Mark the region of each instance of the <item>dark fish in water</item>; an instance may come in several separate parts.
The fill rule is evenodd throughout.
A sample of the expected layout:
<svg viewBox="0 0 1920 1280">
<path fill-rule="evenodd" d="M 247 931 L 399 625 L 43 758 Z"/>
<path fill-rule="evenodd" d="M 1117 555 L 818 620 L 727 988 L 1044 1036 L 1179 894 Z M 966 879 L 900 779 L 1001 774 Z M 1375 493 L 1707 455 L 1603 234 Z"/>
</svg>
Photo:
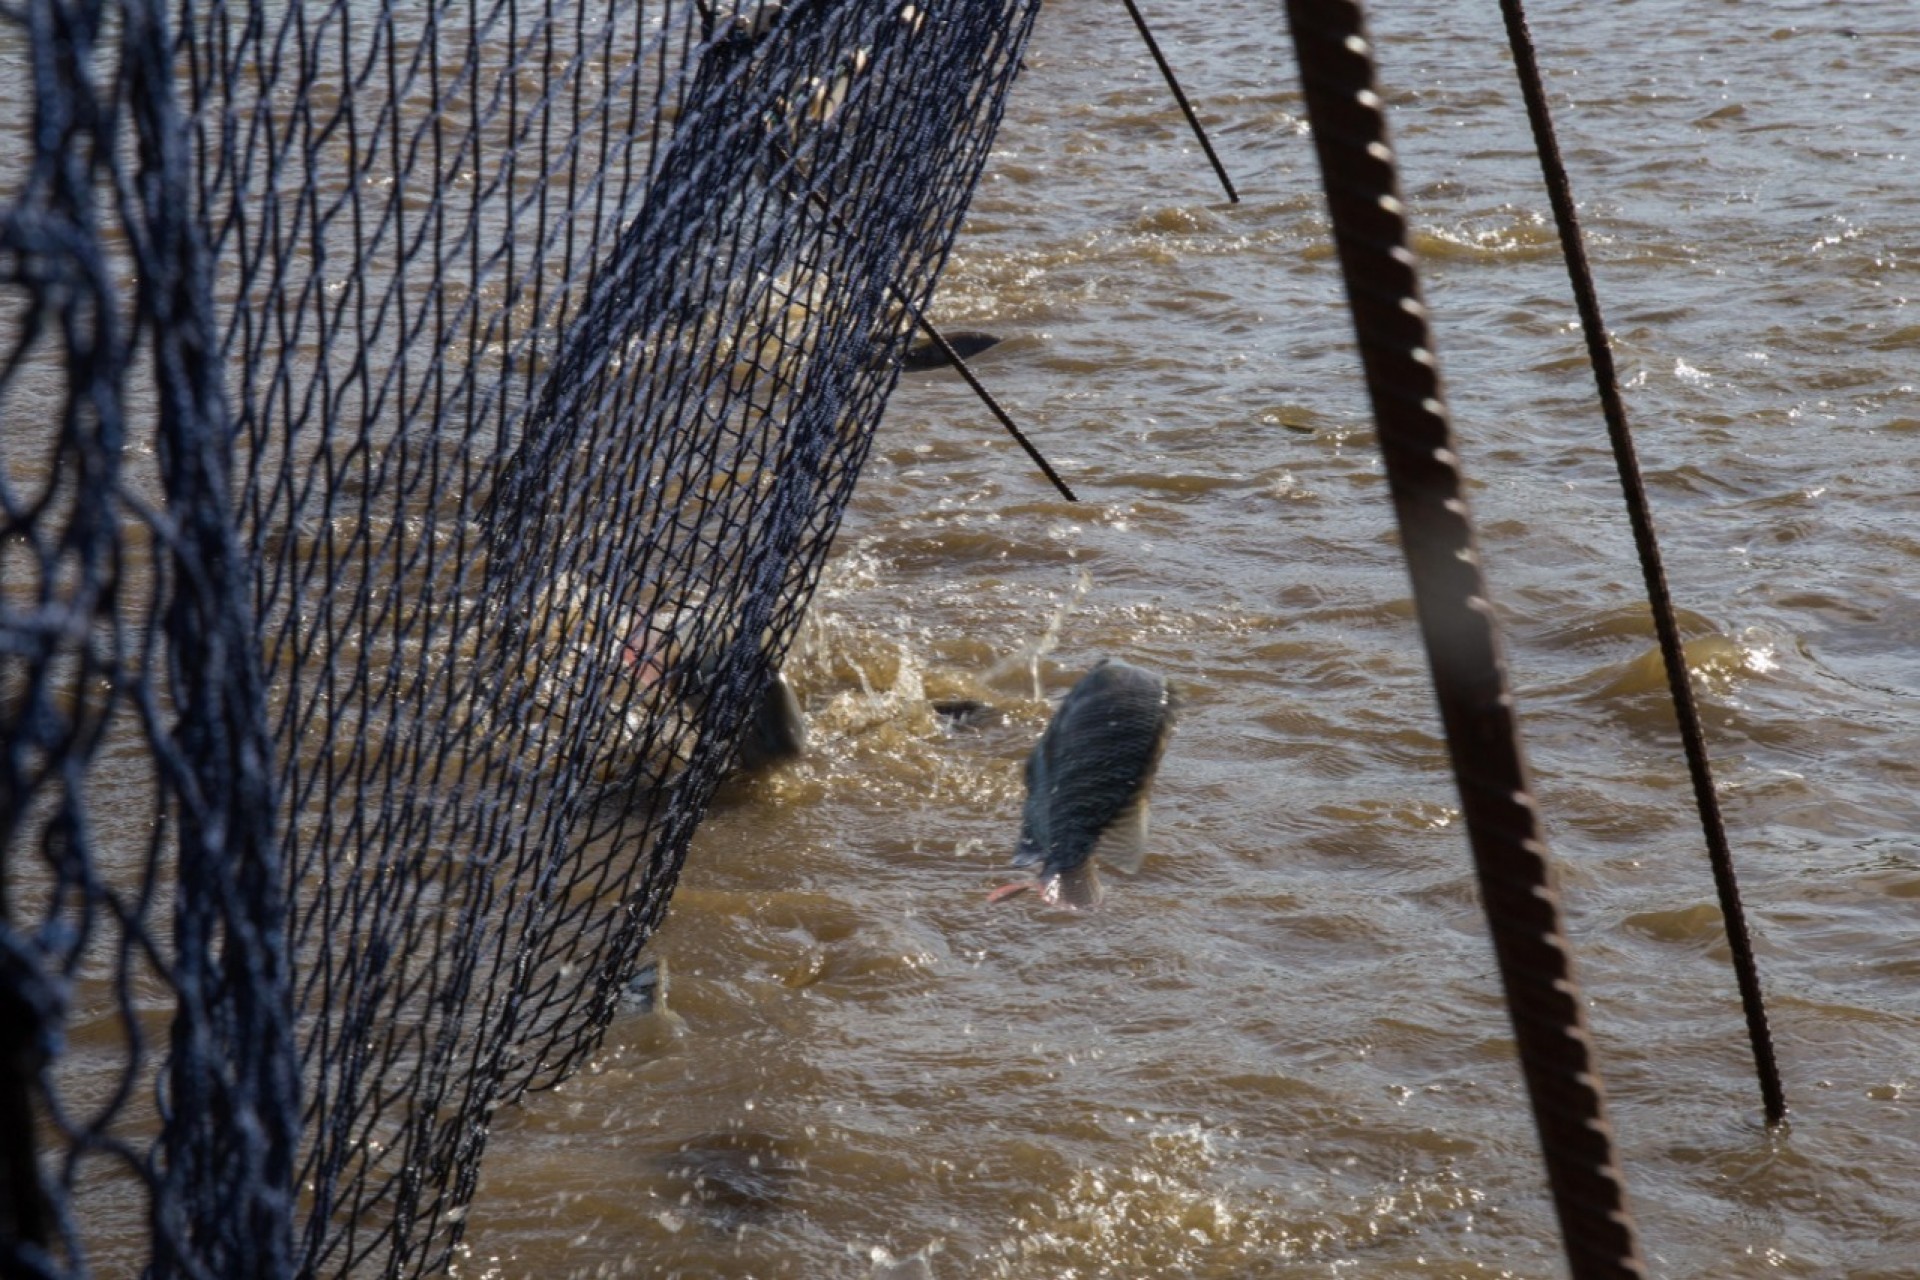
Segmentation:
<svg viewBox="0 0 1920 1280">
<path fill-rule="evenodd" d="M 1095 905 L 1103 894 L 1091 859 L 1128 874 L 1137 870 L 1144 856 L 1149 814 L 1148 791 L 1174 724 L 1178 703 L 1173 687 L 1158 675 L 1124 663 L 1102 660 L 1067 694 L 1026 762 L 1025 775 L 1028 792 L 1014 865 L 1033 869 L 1032 878 L 1000 886 L 988 896 L 995 903 L 1033 888 L 1047 903 L 1075 909 Z"/>
<path fill-rule="evenodd" d="M 929 338 L 913 342 L 901 359 L 902 370 L 909 372 L 925 371 L 948 367 L 950 362 L 939 346 Z M 997 336 L 977 331 L 962 330 L 943 334 L 949 345 L 962 360 L 968 360 L 1002 342 Z"/>
<path fill-rule="evenodd" d="M 807 741 L 805 717 L 797 697 L 782 673 L 775 672 L 757 700 L 752 716 L 744 728 L 738 745 L 736 763 L 741 770 L 754 771 L 801 756 L 805 752 Z"/>
<path fill-rule="evenodd" d="M 797 696 L 782 672 L 770 672 L 753 698 L 751 711 L 740 732 L 734 766 L 741 771 L 754 772 L 804 755 L 808 741 L 805 716 Z M 691 661 L 667 669 L 654 679 L 662 680 L 689 709 L 704 710 L 705 700 L 716 694 L 721 670 L 721 656 L 711 651 Z M 630 666 L 639 661 L 629 656 Z"/>
<path fill-rule="evenodd" d="M 622 1005 L 636 1013 L 646 1014 L 664 1006 L 667 992 L 667 975 L 664 958 L 656 957 L 643 965 L 628 982 L 623 995 Z"/>
<path fill-rule="evenodd" d="M 933 700 L 930 704 L 933 711 L 947 720 L 956 729 L 977 729 L 987 725 L 999 723 L 1003 717 L 999 710 L 977 699 L 965 698 Z"/>
<path fill-rule="evenodd" d="M 787 1207 L 794 1183 L 806 1169 L 806 1162 L 792 1143 L 778 1136 L 752 1131 L 725 1131 L 693 1137 L 659 1162 L 668 1181 L 685 1185 L 680 1202 L 697 1211 L 713 1225 L 730 1231 L 744 1223 L 765 1218 Z"/>
</svg>

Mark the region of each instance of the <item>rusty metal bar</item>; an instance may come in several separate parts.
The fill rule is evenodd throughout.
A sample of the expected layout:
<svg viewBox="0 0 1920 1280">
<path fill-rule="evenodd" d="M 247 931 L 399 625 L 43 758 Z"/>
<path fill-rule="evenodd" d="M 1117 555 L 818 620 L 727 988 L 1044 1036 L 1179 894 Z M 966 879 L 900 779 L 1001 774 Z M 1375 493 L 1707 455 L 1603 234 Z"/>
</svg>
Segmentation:
<svg viewBox="0 0 1920 1280">
<path fill-rule="evenodd" d="M 1287 10 L 1382 452 L 1488 921 L 1570 1267 L 1576 1280 L 1644 1276 L 1569 949 L 1562 933 L 1552 871 L 1524 761 L 1498 631 L 1482 574 L 1407 231 L 1361 4 L 1354 0 L 1288 0 Z"/>
</svg>

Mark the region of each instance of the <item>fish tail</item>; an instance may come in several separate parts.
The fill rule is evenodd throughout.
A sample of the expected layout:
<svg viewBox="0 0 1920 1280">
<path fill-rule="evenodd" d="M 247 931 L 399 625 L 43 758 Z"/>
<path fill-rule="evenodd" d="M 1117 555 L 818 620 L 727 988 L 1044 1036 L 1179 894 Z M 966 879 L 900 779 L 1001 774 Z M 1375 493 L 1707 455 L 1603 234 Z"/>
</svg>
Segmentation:
<svg viewBox="0 0 1920 1280">
<path fill-rule="evenodd" d="M 1083 865 L 1047 878 L 1041 888 L 1041 897 L 1048 905 L 1061 907 L 1071 910 L 1091 910 L 1101 902 L 1104 896 L 1104 889 L 1091 862 Z"/>
</svg>

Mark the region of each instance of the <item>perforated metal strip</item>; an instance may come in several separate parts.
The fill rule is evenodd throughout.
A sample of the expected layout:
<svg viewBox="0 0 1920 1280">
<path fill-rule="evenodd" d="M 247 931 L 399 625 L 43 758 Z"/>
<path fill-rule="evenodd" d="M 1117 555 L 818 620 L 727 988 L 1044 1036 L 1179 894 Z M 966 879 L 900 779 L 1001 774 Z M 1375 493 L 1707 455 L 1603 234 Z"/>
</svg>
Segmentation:
<svg viewBox="0 0 1920 1280">
<path fill-rule="evenodd" d="M 1549 858 L 1530 790 L 1495 620 L 1481 572 L 1396 180 L 1362 7 L 1351 0 L 1289 0 L 1287 9 L 1385 463 L 1482 894 L 1572 1274 L 1579 1279 L 1644 1275 L 1607 1124 L 1604 1101 L 1568 948 L 1563 936 Z"/>
</svg>

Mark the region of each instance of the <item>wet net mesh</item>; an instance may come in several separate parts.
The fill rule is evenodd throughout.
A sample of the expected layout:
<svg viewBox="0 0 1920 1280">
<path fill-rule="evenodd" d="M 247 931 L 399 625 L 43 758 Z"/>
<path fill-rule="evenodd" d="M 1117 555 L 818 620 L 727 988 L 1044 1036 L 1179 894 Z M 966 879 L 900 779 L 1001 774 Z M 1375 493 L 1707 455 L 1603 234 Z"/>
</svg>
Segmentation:
<svg viewBox="0 0 1920 1280">
<path fill-rule="evenodd" d="M 562 1077 L 595 1045 L 665 908 L 691 834 L 793 638 L 905 349 L 980 172 L 1036 6 L 1033 0 L 805 0 L 738 9 L 732 0 L 216 4 L 19 0 L 0 11 L 0 669 L 0 1273 L 62 1275 L 144 1268 L 156 1275 L 413 1274 L 444 1265 L 459 1234 L 494 1109 Z"/>
</svg>

